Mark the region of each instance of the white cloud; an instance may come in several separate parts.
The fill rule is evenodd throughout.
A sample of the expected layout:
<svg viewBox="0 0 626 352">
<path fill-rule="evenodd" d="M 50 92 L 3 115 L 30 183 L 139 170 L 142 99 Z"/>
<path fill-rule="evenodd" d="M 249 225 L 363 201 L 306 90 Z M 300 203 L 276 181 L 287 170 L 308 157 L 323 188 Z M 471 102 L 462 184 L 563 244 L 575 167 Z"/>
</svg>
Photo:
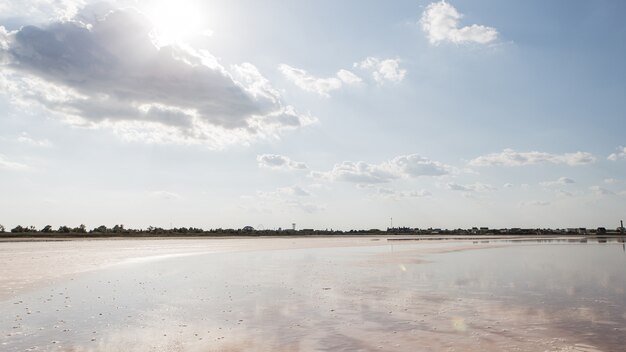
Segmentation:
<svg viewBox="0 0 626 352">
<path fill-rule="evenodd" d="M 541 207 L 550 205 L 551 203 L 547 201 L 534 200 L 532 201 L 525 201 L 520 203 L 520 206 L 528 206 Z"/>
<path fill-rule="evenodd" d="M 51 20 L 65 19 L 73 17 L 86 2 L 83 0 L 22 0 L 18 1 L 4 1 L 0 2 L 0 12 L 4 18 L 10 18 L 31 19 L 39 22 L 43 22 Z"/>
<path fill-rule="evenodd" d="M 274 191 L 257 191 L 256 195 L 261 198 L 273 200 L 278 200 L 286 198 L 297 197 L 310 197 L 311 193 L 299 186 L 293 186 L 289 187 L 284 187 L 278 188 Z"/>
<path fill-rule="evenodd" d="M 308 198 L 312 196 L 310 192 L 303 188 L 297 185 L 295 186 L 279 188 L 274 191 L 267 192 L 265 191 L 257 191 L 256 194 L 257 199 L 259 199 L 261 203 L 266 202 L 265 207 L 270 208 L 278 208 L 297 209 L 309 213 L 319 212 L 325 210 L 324 206 L 309 202 L 302 201 L 302 199 Z"/>
<path fill-rule="evenodd" d="M 285 77 L 302 89 L 306 91 L 314 92 L 320 95 L 328 97 L 330 91 L 341 88 L 343 82 L 338 78 L 334 77 L 326 78 L 317 78 L 309 74 L 304 70 L 292 67 L 283 63 L 279 68 Z"/>
<path fill-rule="evenodd" d="M 498 189 L 491 185 L 478 182 L 471 184 L 463 185 L 452 182 L 446 184 L 446 188 L 454 191 L 471 192 L 485 192 L 494 191 Z"/>
<path fill-rule="evenodd" d="M 486 44 L 497 40 L 498 33 L 495 28 L 474 24 L 469 26 L 459 27 L 459 22 L 463 15 L 453 6 L 449 2 L 442 1 L 429 4 L 423 13 L 420 21 L 422 28 L 431 44 L 438 44 L 442 42 L 463 43 L 473 43 Z"/>
<path fill-rule="evenodd" d="M 249 63 L 244 63 L 231 66 L 232 73 L 246 86 L 248 91 L 256 98 L 264 98 L 275 104 L 279 103 L 281 98 L 280 94 L 262 74 L 258 70 L 255 66 Z M 216 62 L 214 65 L 218 65 Z"/>
<path fill-rule="evenodd" d="M 385 81 L 396 82 L 400 82 L 405 78 L 407 71 L 404 69 L 400 68 L 400 59 L 381 59 L 374 57 L 367 57 L 366 59 L 360 62 L 354 63 L 354 67 L 370 71 L 374 79 L 379 83 L 384 83 Z"/>
<path fill-rule="evenodd" d="M 573 193 L 568 191 L 562 190 L 557 190 L 556 194 L 558 197 L 565 198 L 573 197 L 576 195 Z"/>
<path fill-rule="evenodd" d="M 294 196 L 303 197 L 307 197 L 311 196 L 311 193 L 305 189 L 301 187 L 296 185 L 296 186 L 287 187 L 283 188 L 280 188 L 279 191 L 280 192 L 287 195 Z"/>
<path fill-rule="evenodd" d="M 615 184 L 619 182 L 620 182 L 620 180 L 613 178 L 606 178 L 608 179 L 604 179 L 603 182 L 607 184 Z"/>
<path fill-rule="evenodd" d="M 324 97 L 329 97 L 331 92 L 339 89 L 346 85 L 354 85 L 362 83 L 363 79 L 351 71 L 344 69 L 340 69 L 333 77 L 321 78 L 313 76 L 303 69 L 293 67 L 286 64 L 281 64 L 278 68 L 281 73 L 290 81 L 303 90 L 316 93 Z M 386 81 L 395 82 L 399 82 L 403 80 L 407 70 L 400 68 L 400 60 L 396 59 L 381 59 L 374 57 L 369 57 L 364 60 L 353 64 L 353 67 L 370 72 L 375 81 L 382 84 Z"/>
<path fill-rule="evenodd" d="M 315 118 L 297 113 L 294 108 L 283 103 L 279 94 L 254 66 L 248 63 L 231 66 L 231 73 L 208 52 L 178 45 L 157 47 L 152 38 L 152 26 L 146 17 L 132 9 L 110 11 L 104 16 L 87 16 L 81 12 L 80 21 L 60 21 L 42 27 L 26 26 L 8 35 L 4 29 L 0 36 L 0 60 L 3 64 L 0 74 L 0 89 L 13 101 L 30 110 L 33 103 L 46 108 L 67 123 L 77 126 L 93 128 L 110 128 L 125 139 L 164 143 L 203 144 L 212 148 L 219 148 L 232 144 L 245 144 L 260 138 L 278 138 L 283 131 L 315 123 Z"/>
<path fill-rule="evenodd" d="M 149 193 L 151 196 L 164 200 L 178 200 L 182 198 L 180 195 L 174 192 L 164 191 L 154 191 Z"/>
<path fill-rule="evenodd" d="M 509 183 L 505 183 L 503 186 L 503 188 L 513 188 L 514 186 L 513 184 Z"/>
<path fill-rule="evenodd" d="M 359 184 L 364 184 L 385 183 L 400 177 L 383 166 L 370 164 L 362 162 L 345 161 L 339 164 L 335 164 L 332 170 L 327 172 L 313 172 L 312 176 L 316 178 L 332 181 L 336 181 L 351 182 Z"/>
<path fill-rule="evenodd" d="M 4 156 L 4 155 L 0 154 L 0 169 L 16 171 L 24 170 L 28 169 L 28 166 L 24 164 L 17 162 L 11 160 Z"/>
<path fill-rule="evenodd" d="M 562 186 L 575 183 L 576 182 L 572 179 L 567 177 L 561 177 L 557 179 L 558 180 L 541 182 L 540 185 L 545 187 Z"/>
<path fill-rule="evenodd" d="M 609 160 L 613 161 L 622 160 L 626 160 L 626 147 L 620 146 L 617 152 L 611 154 L 606 158 Z"/>
<path fill-rule="evenodd" d="M 615 195 L 615 192 L 612 191 L 596 185 L 597 186 L 593 186 L 589 187 L 589 190 L 593 192 L 592 193 L 598 196 L 604 196 L 611 195 Z"/>
<path fill-rule="evenodd" d="M 437 161 L 434 161 L 416 154 L 411 155 L 399 156 L 385 162 L 378 164 L 371 164 L 361 161 L 355 162 L 349 161 L 345 161 L 339 164 L 335 164 L 332 170 L 325 172 L 312 172 L 311 175 L 316 178 L 332 181 L 350 182 L 360 184 L 368 184 L 387 183 L 400 178 L 414 178 L 422 176 L 441 176 L 449 174 L 453 168 Z"/>
<path fill-rule="evenodd" d="M 289 200 L 285 202 L 285 205 L 292 208 L 298 209 L 307 213 L 315 213 L 324 211 L 326 209 L 325 206 L 316 204 L 314 203 L 306 202 L 302 202 L 295 200 Z"/>
<path fill-rule="evenodd" d="M 10 45 L 11 33 L 8 32 L 4 27 L 0 25 L 0 65 L 5 65 L 9 63 L 9 56 L 8 52 Z M 2 77 L 0 74 L 0 79 L 2 79 Z"/>
<path fill-rule="evenodd" d="M 432 196 L 430 192 L 426 190 L 400 191 L 388 188 L 377 188 L 376 192 L 379 197 L 397 200 L 404 199 L 420 198 L 424 198 Z"/>
<path fill-rule="evenodd" d="M 329 97 L 329 92 L 339 89 L 345 84 L 357 84 L 363 80 L 350 71 L 342 69 L 338 71 L 335 77 L 323 78 L 318 78 L 311 75 L 304 70 L 303 69 L 295 68 L 285 64 L 280 64 L 279 69 L 287 79 L 291 81 L 300 88 L 306 91 L 313 92 L 325 97 Z"/>
<path fill-rule="evenodd" d="M 298 162 L 291 159 L 285 156 L 274 154 L 263 154 L 257 156 L 257 162 L 260 167 L 275 169 L 301 170 L 308 169 L 307 165 L 303 162 Z"/>
<path fill-rule="evenodd" d="M 48 147 L 52 146 L 51 142 L 47 139 L 35 139 L 30 136 L 25 132 L 23 132 L 18 138 L 17 136 L 17 141 L 21 143 L 39 147 Z"/>
<path fill-rule="evenodd" d="M 337 77 L 347 84 L 357 84 L 362 82 L 362 79 L 358 76 L 352 72 L 344 69 L 340 69 L 337 73 Z"/>
<path fill-rule="evenodd" d="M 528 152 L 517 152 L 511 149 L 505 149 L 499 153 L 494 153 L 478 157 L 468 163 L 473 166 L 520 166 L 537 164 L 542 163 L 565 164 L 571 166 L 584 165 L 593 163 L 596 159 L 592 154 L 585 152 L 580 152 L 560 154 L 554 154 L 534 151 Z"/>
</svg>

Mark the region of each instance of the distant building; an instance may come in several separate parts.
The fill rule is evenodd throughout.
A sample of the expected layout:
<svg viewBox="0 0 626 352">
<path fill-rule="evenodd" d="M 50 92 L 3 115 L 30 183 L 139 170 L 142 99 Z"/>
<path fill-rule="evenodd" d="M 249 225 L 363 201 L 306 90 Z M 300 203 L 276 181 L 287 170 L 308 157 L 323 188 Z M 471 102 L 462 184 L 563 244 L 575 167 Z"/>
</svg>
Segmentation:
<svg viewBox="0 0 626 352">
<path fill-rule="evenodd" d="M 251 232 L 255 230 L 252 226 L 244 226 L 242 230 L 246 232 Z"/>
</svg>

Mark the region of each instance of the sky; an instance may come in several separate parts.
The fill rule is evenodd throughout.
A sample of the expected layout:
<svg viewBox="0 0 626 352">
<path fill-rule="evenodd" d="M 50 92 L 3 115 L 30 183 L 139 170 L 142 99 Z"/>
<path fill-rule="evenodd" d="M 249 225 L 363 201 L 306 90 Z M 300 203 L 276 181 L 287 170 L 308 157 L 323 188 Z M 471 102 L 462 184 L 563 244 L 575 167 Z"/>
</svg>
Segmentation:
<svg viewBox="0 0 626 352">
<path fill-rule="evenodd" d="M 353 229 L 384 229 L 391 225 L 423 228 L 514 227 L 617 227 L 626 214 L 626 58 L 626 1 L 529 1 L 505 2 L 494 0 L 436 1 L 330 1 L 178 0 L 174 1 L 0 0 L 0 222 L 4 227 L 84 224 L 89 228 L 122 224 L 128 227 L 276 228 Z"/>
</svg>

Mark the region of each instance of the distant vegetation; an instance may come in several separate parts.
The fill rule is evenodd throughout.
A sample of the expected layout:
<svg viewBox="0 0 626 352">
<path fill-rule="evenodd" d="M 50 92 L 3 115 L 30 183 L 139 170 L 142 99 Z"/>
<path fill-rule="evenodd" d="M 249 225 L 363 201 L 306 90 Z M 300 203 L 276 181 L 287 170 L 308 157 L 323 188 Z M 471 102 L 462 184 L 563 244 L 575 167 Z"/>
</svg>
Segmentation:
<svg viewBox="0 0 626 352">
<path fill-rule="evenodd" d="M 120 224 L 110 227 L 102 225 L 89 230 L 82 224 L 76 227 L 61 226 L 55 229 L 51 225 L 47 225 L 40 229 L 30 226 L 23 226 L 19 225 L 7 232 L 5 227 L 0 224 L 0 232 L 2 237 L 113 237 L 140 237 L 163 236 L 286 236 L 293 235 L 297 236 L 334 235 L 431 235 L 457 236 L 513 235 L 594 235 L 598 236 L 611 235 L 624 235 L 623 228 L 609 229 L 602 227 L 592 229 L 582 228 L 552 229 L 517 228 L 491 229 L 485 227 L 466 229 L 444 229 L 432 228 L 424 229 L 404 227 L 390 228 L 383 230 L 374 229 L 364 230 L 351 230 L 347 231 L 303 229 L 299 230 L 288 229 L 264 230 L 258 230 L 248 226 L 238 229 L 213 229 L 205 230 L 201 228 L 185 227 L 167 229 L 151 226 L 145 229 L 129 229 Z"/>
</svg>

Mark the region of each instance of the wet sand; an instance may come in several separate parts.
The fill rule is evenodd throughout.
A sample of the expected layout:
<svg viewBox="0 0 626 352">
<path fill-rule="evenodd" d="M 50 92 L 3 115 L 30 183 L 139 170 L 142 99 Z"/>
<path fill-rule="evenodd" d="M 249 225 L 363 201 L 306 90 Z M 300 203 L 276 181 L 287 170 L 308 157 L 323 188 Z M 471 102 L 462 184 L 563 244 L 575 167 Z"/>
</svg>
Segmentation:
<svg viewBox="0 0 626 352">
<path fill-rule="evenodd" d="M 185 238 L 97 239 L 75 239 L 44 241 L 35 239 L 5 240 L 0 242 L 0 301 L 43 285 L 49 285 L 79 273 L 100 269 L 119 264 L 163 259 L 183 256 L 225 252 L 322 247 L 357 246 L 380 244 L 381 238 L 364 237 L 316 238 L 209 238 L 203 239 Z"/>
<path fill-rule="evenodd" d="M 5 315 L 0 318 L 0 346 L 3 351 L 44 350 L 85 351 L 532 351 L 621 351 L 626 342 L 626 259 L 621 244 L 579 244 L 545 243 L 515 244 L 505 242 L 435 241 L 402 244 L 374 238 L 269 239 L 73 241 L 60 243 L 0 244 L 2 263 L 9 263 L 10 273 L 18 271 L 30 278 L 2 277 L 1 286 L 7 293 L 0 306 Z M 63 272 L 51 278 L 39 278 L 59 267 Z M 6 283 L 15 283 L 11 291 L 4 289 Z M 46 268 L 42 274 L 32 271 Z"/>
</svg>

